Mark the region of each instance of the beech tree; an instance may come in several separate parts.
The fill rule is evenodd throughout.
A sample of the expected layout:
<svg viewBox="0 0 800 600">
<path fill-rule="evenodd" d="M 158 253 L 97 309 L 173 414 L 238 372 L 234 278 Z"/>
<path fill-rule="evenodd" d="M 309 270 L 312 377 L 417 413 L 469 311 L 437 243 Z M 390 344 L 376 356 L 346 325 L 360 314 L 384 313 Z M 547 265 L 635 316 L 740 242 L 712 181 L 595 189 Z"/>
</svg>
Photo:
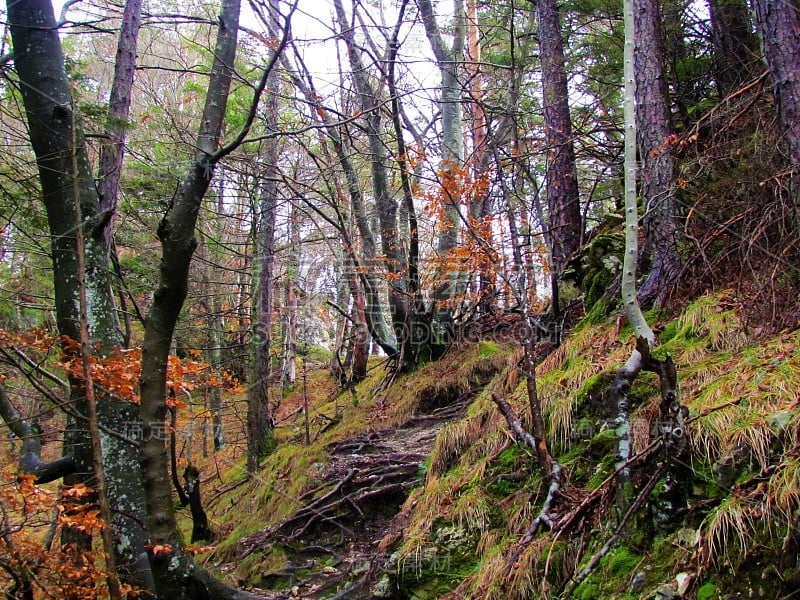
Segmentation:
<svg viewBox="0 0 800 600">
<path fill-rule="evenodd" d="M 250 597 L 212 580 L 183 553 L 177 535 L 165 444 L 161 435 L 167 414 L 167 360 L 178 315 L 186 295 L 189 264 L 196 245 L 193 234 L 201 201 L 212 179 L 215 164 L 243 142 L 253 121 L 260 97 L 285 42 L 291 10 L 283 23 L 284 38 L 277 46 L 256 89 L 245 126 L 229 144 L 219 146 L 237 43 L 239 4 L 237 0 L 223 0 L 216 49 L 193 163 L 157 232 L 164 248 L 160 280 L 146 325 L 140 388 L 143 437 L 140 443 L 109 432 L 130 430 L 130 424 L 139 422 L 136 405 L 108 394 L 97 402 L 97 415 L 103 435 L 104 464 L 109 494 L 117 505 L 113 525 L 124 580 L 164 597 Z M 118 326 L 110 283 L 109 253 L 104 241 L 102 224 L 113 215 L 102 213 L 90 169 L 83 134 L 72 101 L 52 5 L 45 1 L 7 3 L 15 54 L 15 68 L 21 84 L 32 144 L 37 157 L 42 191 L 50 228 L 59 333 L 67 340 L 82 340 L 93 349 L 106 354 L 119 347 Z M 74 459 L 78 473 L 91 472 L 91 461 L 85 449 L 90 445 L 84 428 L 72 425 L 73 437 L 67 437 L 65 449 Z M 73 402 L 81 419 L 88 418 L 87 394 L 80 379 L 73 381 Z M 91 300 L 87 314 L 88 338 L 80 333 L 80 307 L 75 300 L 82 284 Z M 63 347 L 66 355 L 76 353 L 71 342 Z"/>
<path fill-rule="evenodd" d="M 113 207 L 107 205 L 104 213 L 91 172 L 82 129 L 73 102 L 52 6 L 48 0 L 36 0 L 31 2 L 8 2 L 7 9 L 14 49 L 14 66 L 20 82 L 32 145 L 36 155 L 43 200 L 49 224 L 58 332 L 68 341 L 62 349 L 69 359 L 77 359 L 74 343 L 80 339 L 80 287 L 77 226 L 82 229 L 86 293 L 92 300 L 88 320 L 88 333 L 93 351 L 105 356 L 120 346 L 119 325 L 112 293 L 109 238 L 105 226 L 113 217 Z M 139 422 L 135 405 L 109 395 L 99 399 L 97 406 L 99 425 L 104 431 L 104 465 L 109 493 L 119 498 L 112 526 L 117 535 L 118 566 L 126 580 L 148 590 L 154 588 L 145 549 L 146 537 L 142 526 L 145 506 L 136 445 L 130 440 L 107 432 L 129 430 L 129 424 Z M 92 482 L 92 464 L 91 445 L 86 421 L 88 410 L 86 392 L 81 379 L 72 379 L 71 403 L 74 409 L 66 426 L 64 454 L 74 459 L 75 473 L 63 473 L 66 484 Z M 78 215 L 85 215 L 79 226 Z M 106 175 L 113 178 L 113 168 Z"/>
<path fill-rule="evenodd" d="M 326 136 L 321 141 L 326 153 L 330 147 L 341 172 L 341 180 L 336 176 L 333 182 L 336 218 L 334 224 L 342 235 L 346 261 L 345 272 L 357 312 L 357 323 L 363 323 L 374 340 L 388 356 L 397 356 L 397 341 L 393 331 L 387 325 L 388 321 L 380 297 L 380 273 L 374 268 L 377 264 L 377 242 L 367 215 L 366 205 L 357 170 L 339 126 L 330 109 L 323 104 L 307 68 L 298 58 L 296 65 L 284 58 L 283 63 L 295 86 L 305 99 L 312 111 L 313 119 L 322 126 Z M 359 253 L 349 230 L 343 209 L 343 202 L 347 202 L 361 241 Z M 359 366 L 359 372 L 366 368 L 366 363 Z"/>
<path fill-rule="evenodd" d="M 362 52 L 356 41 L 353 22 L 349 23 L 341 0 L 333 0 L 341 37 L 345 44 L 357 94 L 360 99 L 360 108 L 364 114 L 364 122 L 368 139 L 369 159 L 373 195 L 379 224 L 381 250 L 385 263 L 384 268 L 387 274 L 389 309 L 398 351 L 403 346 L 408 315 L 408 309 L 405 279 L 407 272 L 407 260 L 398 234 L 397 219 L 397 202 L 390 191 L 386 147 L 383 137 L 380 89 L 372 83 Z M 413 357 L 405 353 L 405 359 L 413 363 Z M 351 19 L 355 20 L 355 5 Z M 382 81 L 381 77 L 372 79 Z"/>
</svg>

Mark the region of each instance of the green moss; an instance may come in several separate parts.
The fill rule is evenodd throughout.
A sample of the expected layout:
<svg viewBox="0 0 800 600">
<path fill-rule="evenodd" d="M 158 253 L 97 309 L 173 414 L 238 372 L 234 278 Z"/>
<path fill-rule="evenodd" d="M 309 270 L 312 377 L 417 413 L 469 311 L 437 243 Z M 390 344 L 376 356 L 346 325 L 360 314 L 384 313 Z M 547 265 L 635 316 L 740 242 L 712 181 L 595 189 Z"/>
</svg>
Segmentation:
<svg viewBox="0 0 800 600">
<path fill-rule="evenodd" d="M 601 597 L 599 593 L 599 587 L 596 583 L 591 583 L 584 581 L 575 591 L 573 597 L 578 600 L 596 600 Z"/>
<path fill-rule="evenodd" d="M 660 343 L 664 344 L 676 337 L 679 332 L 678 320 L 673 320 L 666 324 L 660 335 Z"/>
<path fill-rule="evenodd" d="M 616 303 L 608 298 L 602 297 L 592 304 L 591 308 L 588 309 L 586 314 L 576 326 L 574 330 L 579 331 L 587 327 L 597 325 L 605 322 L 609 314 Z"/>
<path fill-rule="evenodd" d="M 705 583 L 698 589 L 697 594 L 697 600 L 712 600 L 716 595 L 716 585 L 710 581 Z"/>
<path fill-rule="evenodd" d="M 601 269 L 592 276 L 584 280 L 584 285 L 588 284 L 585 293 L 585 304 L 587 308 L 591 309 L 597 302 L 601 300 L 608 287 L 615 279 L 615 275 L 606 269 Z"/>
<path fill-rule="evenodd" d="M 478 539 L 477 532 L 458 525 L 439 520 L 428 537 L 422 550 L 402 557 L 398 565 L 398 588 L 409 597 L 419 599 L 435 599 L 454 589 L 472 572 L 479 566 L 475 551 Z"/>
<path fill-rule="evenodd" d="M 309 346 L 303 345 L 299 347 L 297 352 L 298 356 L 304 358 L 307 363 L 328 364 L 332 358 L 332 352 L 324 348 L 317 346 Z"/>
<path fill-rule="evenodd" d="M 625 546 L 621 546 L 602 559 L 601 563 L 612 576 L 618 579 L 632 574 L 643 558 Z"/>
<path fill-rule="evenodd" d="M 594 436 L 590 442 L 589 447 L 595 456 L 602 456 L 615 450 L 617 441 L 615 429 L 610 428 L 603 429 Z"/>
<path fill-rule="evenodd" d="M 632 386 L 629 393 L 629 401 L 632 407 L 636 407 L 659 394 L 659 389 L 657 386 L 657 376 L 653 373 L 645 372 L 639 374 L 636 380 Z"/>
<path fill-rule="evenodd" d="M 501 471 L 510 471 L 514 469 L 519 459 L 523 456 L 528 457 L 516 443 L 505 450 L 493 461 L 492 466 Z"/>
<path fill-rule="evenodd" d="M 481 359 L 486 359 L 492 357 L 500 352 L 500 347 L 494 342 L 482 340 L 478 342 L 478 357 Z"/>
</svg>

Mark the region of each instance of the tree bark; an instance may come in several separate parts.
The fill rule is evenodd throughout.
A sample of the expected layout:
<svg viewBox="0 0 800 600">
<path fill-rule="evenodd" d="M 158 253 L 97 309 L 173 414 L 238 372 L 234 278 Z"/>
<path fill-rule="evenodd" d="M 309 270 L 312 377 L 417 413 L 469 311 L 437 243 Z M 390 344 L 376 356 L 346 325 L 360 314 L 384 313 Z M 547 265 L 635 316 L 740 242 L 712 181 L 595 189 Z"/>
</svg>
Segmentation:
<svg viewBox="0 0 800 600">
<path fill-rule="evenodd" d="M 356 42 L 354 29 L 348 22 L 341 0 L 333 0 L 341 38 L 345 43 L 356 89 L 361 101 L 361 109 L 364 114 L 364 123 L 368 139 L 369 159 L 373 193 L 378 219 L 381 244 L 381 251 L 385 261 L 384 265 L 367 265 L 368 269 L 380 267 L 387 273 L 388 294 L 390 314 L 395 337 L 401 347 L 407 320 L 408 305 L 406 300 L 407 292 L 407 259 L 398 234 L 397 221 L 397 204 L 389 190 L 386 147 L 382 138 L 380 90 L 372 84 L 359 46 Z"/>
<path fill-rule="evenodd" d="M 106 248 L 112 252 L 112 237 L 119 196 L 119 184 L 121 176 L 132 94 L 132 90 L 135 76 L 138 36 L 141 23 L 141 0 L 127 0 L 124 7 L 117 49 L 114 74 L 110 95 L 108 116 L 105 132 L 105 138 L 100 151 L 97 189 L 100 199 L 100 212 L 103 217 L 100 235 Z"/>
<path fill-rule="evenodd" d="M 158 594 L 163 597 L 181 597 L 185 590 L 188 565 L 187 557 L 182 554 L 178 537 L 164 442 L 157 433 L 163 429 L 167 411 L 166 397 L 167 389 L 166 377 L 169 352 L 177 319 L 187 294 L 189 267 L 196 244 L 194 232 L 201 202 L 210 184 L 218 154 L 219 139 L 228 98 L 237 43 L 240 0 L 222 0 L 217 42 L 200 129 L 197 138 L 195 158 L 179 189 L 175 199 L 159 225 L 158 234 L 162 247 L 159 281 L 153 299 L 144 338 L 140 391 L 144 438 L 141 444 L 145 492 L 147 499 L 147 521 L 152 547 L 163 547 L 167 551 L 150 553 Z"/>
<path fill-rule="evenodd" d="M 120 345 L 119 326 L 113 299 L 109 253 L 102 231 L 105 220 L 91 173 L 83 135 L 73 108 L 69 79 L 66 73 L 52 6 L 48 0 L 33 0 L 29 2 L 8 2 L 8 15 L 14 48 L 15 66 L 20 82 L 32 145 L 37 158 L 43 199 L 50 229 L 57 325 L 60 334 L 73 341 L 81 340 L 80 325 L 78 247 L 75 225 L 78 213 L 83 215 L 84 258 L 87 296 L 91 299 L 91 309 L 87 315 L 89 343 L 94 351 L 105 355 Z M 121 578 L 148 591 L 153 587 L 144 547 L 144 499 L 138 467 L 139 454 L 135 445 L 103 433 L 104 459 L 109 494 L 117 506 L 111 525 L 118 538 L 116 549 Z M 92 468 L 91 447 L 85 419 L 87 405 L 82 382 L 74 378 L 72 396 L 74 411 L 84 418 L 68 418 L 63 452 L 76 461 L 76 474 L 66 478 L 65 484 L 86 483 L 91 486 Z M 127 431 L 139 422 L 135 405 L 106 395 L 97 404 L 101 430 Z M 65 345 L 65 352 L 75 360 L 74 350 Z"/>
<path fill-rule="evenodd" d="M 796 170 L 800 167 L 800 17 L 797 3 L 791 0 L 753 0 L 752 4 L 757 28 L 762 43 L 763 53 L 772 77 L 777 110 L 787 147 L 792 167 Z M 795 184 L 794 195 L 795 208 L 800 207 L 800 195 Z"/>
<path fill-rule="evenodd" d="M 207 515 L 202 505 L 202 499 L 200 487 L 200 472 L 194 465 L 189 465 L 184 469 L 183 478 L 185 482 L 185 492 L 191 512 L 193 525 L 190 542 L 194 543 L 201 541 L 212 541 L 213 537 L 213 532 L 210 526 Z"/>
<path fill-rule="evenodd" d="M 637 130 L 640 156 L 643 165 L 641 174 L 646 240 L 645 249 L 650 258 L 650 269 L 639 293 L 639 301 L 645 304 L 652 301 L 662 304 L 680 272 L 681 260 L 678 251 L 679 232 L 677 223 L 679 214 L 675 188 L 676 174 L 676 163 L 671 151 L 669 136 L 673 133 L 663 60 L 664 56 L 661 41 L 659 6 L 657 0 L 634 0 L 633 11 L 636 52 L 634 58 Z"/>
<path fill-rule="evenodd" d="M 397 161 L 400 173 L 403 202 L 401 206 L 401 224 L 406 223 L 408 245 L 407 262 L 408 308 L 403 330 L 398 340 L 400 351 L 398 366 L 401 371 L 413 368 L 418 362 L 420 352 L 425 343 L 430 342 L 428 334 L 429 323 L 424 314 L 424 302 L 422 297 L 419 270 L 419 228 L 416 210 L 414 204 L 412 182 L 402 123 L 400 98 L 396 86 L 396 61 L 399 48 L 399 35 L 405 13 L 409 0 L 403 0 L 399 8 L 397 21 L 390 40 L 387 61 L 387 84 L 390 96 L 392 120 L 397 146 Z"/>
<path fill-rule="evenodd" d="M 547 151 L 547 164 L 545 172 L 545 183 L 548 211 L 546 225 L 551 243 L 552 267 L 557 278 L 564 270 L 568 261 L 579 249 L 582 231 L 577 172 L 572 134 L 564 53 L 559 12 L 556 0 L 538 0 L 536 4 L 539 48 L 542 72 L 544 127 Z"/>
<path fill-rule="evenodd" d="M 639 225 L 638 221 L 636 145 L 639 117 L 637 102 L 639 93 L 636 76 L 635 43 L 641 36 L 635 14 L 638 0 L 624 0 L 625 41 L 624 46 L 624 105 L 625 127 L 624 165 L 625 207 L 625 241 L 621 293 L 625 313 L 636 337 L 636 345 L 624 366 L 618 370 L 613 386 L 613 396 L 617 406 L 616 428 L 617 446 L 615 466 L 617 470 L 617 509 L 624 515 L 627 506 L 630 488 L 630 472 L 629 461 L 632 445 L 629 415 L 630 406 L 628 393 L 636 377 L 648 359 L 655 344 L 655 337 L 641 310 L 636 294 L 636 276 L 639 257 Z"/>
</svg>

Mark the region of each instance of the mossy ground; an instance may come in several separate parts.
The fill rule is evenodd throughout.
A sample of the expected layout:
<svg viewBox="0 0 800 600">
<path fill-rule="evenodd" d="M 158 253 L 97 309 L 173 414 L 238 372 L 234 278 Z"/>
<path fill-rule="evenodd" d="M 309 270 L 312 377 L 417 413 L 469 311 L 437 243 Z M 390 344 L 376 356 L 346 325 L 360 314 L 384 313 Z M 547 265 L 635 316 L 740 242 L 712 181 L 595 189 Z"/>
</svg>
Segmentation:
<svg viewBox="0 0 800 600">
<path fill-rule="evenodd" d="M 678 365 L 682 397 L 690 412 L 691 461 L 683 468 L 685 501 L 678 518 L 663 523 L 657 515 L 667 483 L 657 485 L 650 504 L 593 573 L 573 594 L 579 598 L 652 598 L 660 586 L 677 587 L 676 576 L 686 572 L 692 581 L 686 597 L 719 597 L 723 586 L 739 585 L 723 574 L 746 564 L 747 554 L 760 547 L 764 556 L 781 556 L 781 544 L 792 531 L 792 511 L 798 509 L 800 487 L 792 477 L 800 474 L 794 453 L 797 446 L 795 406 L 800 380 L 797 332 L 756 342 L 746 334 L 727 292 L 699 298 L 674 319 L 654 313 L 648 317 L 662 326 L 660 356 L 671 355 Z M 496 433 L 505 426 L 485 394 L 474 402 L 466 416 L 441 432 L 432 460 L 449 457 L 428 476 L 424 487 L 407 503 L 408 533 L 397 546 L 401 556 L 431 551 L 438 528 L 451 526 L 451 521 L 434 516 L 449 515 L 464 497 L 482 517 L 460 523 L 481 540 L 474 549 L 477 555 L 463 563 L 468 573 L 448 598 L 551 598 L 577 568 L 570 562 L 575 552 L 562 561 L 562 572 L 554 568 L 554 542 L 534 543 L 509 570 L 501 558 L 510 556 L 544 498 L 546 487 L 532 455 Z M 589 491 L 604 482 L 613 471 L 615 436 L 611 422 L 614 412 L 608 390 L 615 369 L 623 363 L 632 346 L 631 331 L 618 331 L 614 322 L 581 325 L 538 368 L 538 382 L 553 448 L 568 472 L 570 485 Z M 632 391 L 635 450 L 643 448 L 653 439 L 659 392 L 657 379 L 648 373 L 638 379 Z M 586 558 L 599 548 L 610 533 L 617 516 L 609 508 L 586 544 Z M 522 417 L 526 414 L 525 384 L 520 381 L 506 395 Z M 733 488 L 721 485 L 718 464 L 733 454 Z M 502 516 L 482 514 L 479 498 L 492 498 Z M 524 560 L 537 567 L 539 576 L 521 577 L 514 575 Z M 767 472 L 767 494 L 757 501 L 753 482 Z M 506 387 L 511 378 L 507 372 L 490 384 L 489 389 Z M 768 525 L 759 525 L 758 514 L 770 514 Z M 758 596 L 758 584 L 739 582 Z M 633 473 L 640 481 L 647 476 L 647 467 Z M 641 581 L 630 588 L 637 573 L 642 572 Z M 796 565 L 784 574 L 795 577 Z M 753 568 L 746 575 L 758 579 Z M 714 584 L 707 583 L 716 571 Z"/>
<path fill-rule="evenodd" d="M 411 492 L 401 510 L 400 527 L 388 530 L 384 539 L 393 589 L 400 598 L 504 599 L 552 598 L 613 532 L 618 515 L 611 504 L 600 505 L 579 528 L 553 539 L 545 532 L 523 549 L 515 564 L 506 564 L 540 508 L 548 486 L 529 450 L 516 445 L 490 397 L 493 392 L 507 399 L 527 425 L 527 394 L 519 369 L 520 350 L 501 344 L 485 341 L 463 346 L 385 387 L 383 369 L 377 365 L 355 390 L 336 395 L 324 371 L 309 373 L 308 386 L 312 442 L 306 446 L 303 414 L 287 420 L 276 430 L 279 448 L 263 462 L 259 476 L 208 500 L 213 525 L 226 537 L 207 561 L 213 566 L 236 562 L 235 579 L 254 583 L 286 561 L 292 550 L 279 546 L 261 549 L 242 559 L 236 555 L 242 538 L 279 522 L 300 508 L 302 495 L 318 486 L 333 445 L 369 432 L 388 429 L 452 401 L 468 390 L 485 388 L 473 398 L 463 416 L 443 426 L 420 472 L 420 486 Z M 756 341 L 744 331 L 729 292 L 699 298 L 676 316 L 648 315 L 660 328 L 659 356 L 671 355 L 678 367 L 682 402 L 689 408 L 689 452 L 682 473 L 683 504 L 666 520 L 657 514 L 668 498 L 666 482 L 659 482 L 646 506 L 592 573 L 574 592 L 574 598 L 653 598 L 661 585 L 676 589 L 676 577 L 685 573 L 692 579 L 684 598 L 725 598 L 739 586 L 758 598 L 768 564 L 785 590 L 799 580 L 793 531 L 800 502 L 797 393 L 800 388 L 800 334 L 795 331 Z M 616 444 L 609 384 L 632 348 L 632 336 L 612 318 L 579 326 L 537 368 L 538 385 L 551 446 L 567 474 L 566 490 L 556 510 L 563 514 L 612 475 Z M 634 450 L 643 449 L 653 438 L 660 392 L 654 375 L 641 376 L 632 390 Z M 240 457 L 223 469 L 225 485 L 241 481 L 243 462 Z M 651 462 L 633 469 L 634 492 L 654 468 Z M 303 403 L 298 385 L 281 408 L 287 415 Z"/>
</svg>

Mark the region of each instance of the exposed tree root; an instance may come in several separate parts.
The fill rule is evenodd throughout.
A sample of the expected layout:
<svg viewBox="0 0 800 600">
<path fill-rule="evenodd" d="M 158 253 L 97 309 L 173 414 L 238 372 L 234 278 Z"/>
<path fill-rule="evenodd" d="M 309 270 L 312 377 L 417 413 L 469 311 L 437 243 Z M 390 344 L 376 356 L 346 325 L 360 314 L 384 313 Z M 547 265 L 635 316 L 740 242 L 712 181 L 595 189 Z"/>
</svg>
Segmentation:
<svg viewBox="0 0 800 600">
<path fill-rule="evenodd" d="M 331 590 L 339 589 L 334 598 L 368 598 L 370 583 L 382 570 L 386 560 L 386 548 L 376 546 L 412 488 L 420 484 L 423 464 L 433 448 L 436 437 L 444 424 L 462 416 L 468 404 L 476 395 L 476 390 L 468 390 L 455 397 L 448 390 L 420 406 L 420 412 L 396 428 L 364 434 L 329 447 L 330 459 L 319 485 L 297 497 L 301 507 L 286 520 L 251 536 L 240 543 L 242 557 L 258 552 L 276 542 L 290 548 L 293 557 L 308 557 L 317 554 L 327 554 L 334 558 L 336 568 L 330 566 L 321 573 L 313 570 L 303 578 L 297 577 L 290 583 L 303 587 L 303 597 L 318 598 L 324 593 L 330 598 Z M 265 575 L 291 581 L 292 574 L 285 568 Z M 269 592 L 270 598 L 279 598 L 278 592 Z"/>
</svg>

